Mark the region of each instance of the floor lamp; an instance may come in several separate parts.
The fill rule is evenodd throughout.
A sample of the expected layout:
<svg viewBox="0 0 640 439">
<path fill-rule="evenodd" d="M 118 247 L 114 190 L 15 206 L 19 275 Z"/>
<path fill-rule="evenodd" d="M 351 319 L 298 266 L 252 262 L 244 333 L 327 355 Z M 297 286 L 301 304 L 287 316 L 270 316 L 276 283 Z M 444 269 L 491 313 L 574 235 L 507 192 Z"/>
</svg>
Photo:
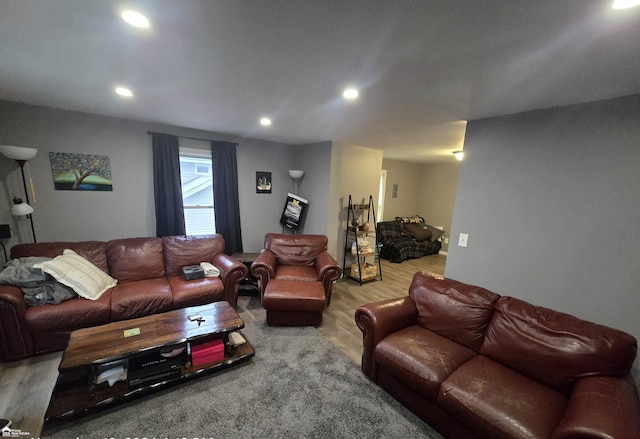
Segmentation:
<svg viewBox="0 0 640 439">
<path fill-rule="evenodd" d="M 290 170 L 288 171 L 290 176 L 294 181 L 294 193 L 297 195 L 301 195 L 300 192 L 300 187 L 299 183 L 300 179 L 304 176 L 304 171 L 302 170 Z"/>
<path fill-rule="evenodd" d="M 4 145 L 0 145 L 0 153 L 11 159 L 15 160 L 20 168 L 26 200 L 26 204 L 20 198 L 16 197 L 13 198 L 13 204 L 11 211 L 14 216 L 19 216 L 26 215 L 30 222 L 34 243 L 37 242 L 35 232 L 32 215 L 33 209 L 30 205 L 24 170 L 24 166 L 27 161 L 35 157 L 37 153 L 37 148 L 32 148 Z"/>
</svg>

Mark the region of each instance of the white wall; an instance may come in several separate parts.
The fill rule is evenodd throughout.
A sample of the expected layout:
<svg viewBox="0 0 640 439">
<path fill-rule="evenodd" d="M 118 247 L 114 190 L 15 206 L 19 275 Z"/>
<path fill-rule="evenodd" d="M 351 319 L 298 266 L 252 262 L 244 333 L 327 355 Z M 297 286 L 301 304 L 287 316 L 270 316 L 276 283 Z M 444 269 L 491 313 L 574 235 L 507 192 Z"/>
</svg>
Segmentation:
<svg viewBox="0 0 640 439">
<path fill-rule="evenodd" d="M 503 295 L 518 297 L 532 303 L 572 314 L 578 317 L 623 330 L 640 339 L 640 245 L 640 95 L 629 97 L 468 122 L 465 145 L 465 159 L 461 164 L 452 227 L 452 243 L 461 232 L 470 234 L 467 249 L 450 244 L 445 273 L 447 277 L 482 286 Z"/>
<path fill-rule="evenodd" d="M 421 169 L 421 164 L 394 160 L 384 159 L 381 168 L 387 170 L 384 204 L 383 221 L 393 221 L 398 216 L 409 216 L 418 214 L 418 200 L 421 195 L 419 184 Z M 398 184 L 397 197 L 393 198 L 393 186 Z"/>
<path fill-rule="evenodd" d="M 431 225 L 444 227 L 446 238 L 450 237 L 454 203 L 455 199 L 460 163 L 456 162 L 453 163 L 425 164 L 421 166 L 419 182 L 418 187 L 420 188 L 417 203 L 417 211 Z M 443 242 L 441 252 L 447 252 L 449 244 Z"/>
<path fill-rule="evenodd" d="M 341 265 L 344 259 L 348 204 L 350 194 L 352 197 L 352 202 L 356 204 L 368 203 L 370 195 L 373 196 L 374 206 L 377 201 L 379 186 L 379 175 L 382 168 L 383 152 L 379 150 L 334 142 L 334 146 L 340 157 L 340 167 L 339 202 L 334 211 L 339 217 L 339 230 L 337 238 L 337 260 Z"/>
</svg>

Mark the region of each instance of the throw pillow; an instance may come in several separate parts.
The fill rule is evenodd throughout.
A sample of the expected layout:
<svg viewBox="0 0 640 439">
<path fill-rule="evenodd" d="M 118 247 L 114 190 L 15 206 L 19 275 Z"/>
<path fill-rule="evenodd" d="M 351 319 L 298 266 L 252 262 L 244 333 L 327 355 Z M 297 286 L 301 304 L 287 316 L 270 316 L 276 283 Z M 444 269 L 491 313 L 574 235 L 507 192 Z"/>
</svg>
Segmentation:
<svg viewBox="0 0 640 439">
<path fill-rule="evenodd" d="M 106 290 L 116 285 L 117 281 L 86 259 L 69 249 L 65 249 L 62 255 L 56 257 L 50 261 L 40 263 L 33 266 L 49 274 L 59 282 L 71 288 L 80 296 L 92 300 L 98 300 Z"/>
<path fill-rule="evenodd" d="M 412 215 L 414 216 L 404 217 L 396 217 L 395 220 L 402 223 L 406 224 L 415 223 L 424 223 L 425 219 L 418 215 Z"/>
<path fill-rule="evenodd" d="M 445 232 L 433 226 L 427 224 L 426 226 L 428 230 L 430 230 L 432 234 L 431 239 L 432 243 L 440 239 Z"/>
<path fill-rule="evenodd" d="M 432 237 L 432 232 L 429 230 L 418 224 L 406 224 L 405 227 L 406 231 L 418 242 L 424 241 Z"/>
</svg>

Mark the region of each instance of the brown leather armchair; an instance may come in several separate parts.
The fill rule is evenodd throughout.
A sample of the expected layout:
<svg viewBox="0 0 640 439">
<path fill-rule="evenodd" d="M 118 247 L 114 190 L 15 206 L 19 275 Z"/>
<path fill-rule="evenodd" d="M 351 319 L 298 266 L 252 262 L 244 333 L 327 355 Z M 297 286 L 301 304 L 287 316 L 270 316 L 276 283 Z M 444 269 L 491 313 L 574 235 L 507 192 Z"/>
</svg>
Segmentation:
<svg viewBox="0 0 640 439">
<path fill-rule="evenodd" d="M 320 281 L 324 287 L 327 306 L 330 302 L 333 282 L 339 279 L 342 274 L 342 270 L 338 263 L 327 251 L 328 238 L 323 235 L 291 235 L 268 233 L 265 237 L 264 250 L 254 261 L 250 269 L 252 275 L 258 279 L 261 300 L 270 279 L 302 281 Z"/>
</svg>

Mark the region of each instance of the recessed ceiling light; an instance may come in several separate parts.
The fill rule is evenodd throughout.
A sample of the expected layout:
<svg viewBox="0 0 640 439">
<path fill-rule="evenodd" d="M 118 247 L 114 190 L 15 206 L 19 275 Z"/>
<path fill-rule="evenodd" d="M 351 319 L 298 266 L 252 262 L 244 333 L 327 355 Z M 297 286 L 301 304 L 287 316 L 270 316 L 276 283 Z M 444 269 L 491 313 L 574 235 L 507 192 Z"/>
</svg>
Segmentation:
<svg viewBox="0 0 640 439">
<path fill-rule="evenodd" d="M 149 22 L 147 18 L 143 15 L 137 12 L 129 10 L 124 10 L 121 15 L 125 22 L 133 26 L 141 28 L 145 28 L 149 27 Z"/>
<path fill-rule="evenodd" d="M 352 100 L 357 98 L 359 95 L 359 93 L 357 89 L 353 88 L 348 88 L 344 90 L 343 95 L 344 98 Z"/>
<path fill-rule="evenodd" d="M 614 9 L 626 9 L 634 7 L 640 5 L 640 0 L 614 0 L 612 7 Z"/>
<path fill-rule="evenodd" d="M 260 119 L 260 124 L 264 126 L 270 126 L 272 123 L 271 119 L 264 117 Z"/>
<path fill-rule="evenodd" d="M 133 95 L 132 91 L 130 89 L 123 87 L 116 87 L 115 89 L 115 93 L 121 96 L 126 97 L 132 97 Z"/>
</svg>

